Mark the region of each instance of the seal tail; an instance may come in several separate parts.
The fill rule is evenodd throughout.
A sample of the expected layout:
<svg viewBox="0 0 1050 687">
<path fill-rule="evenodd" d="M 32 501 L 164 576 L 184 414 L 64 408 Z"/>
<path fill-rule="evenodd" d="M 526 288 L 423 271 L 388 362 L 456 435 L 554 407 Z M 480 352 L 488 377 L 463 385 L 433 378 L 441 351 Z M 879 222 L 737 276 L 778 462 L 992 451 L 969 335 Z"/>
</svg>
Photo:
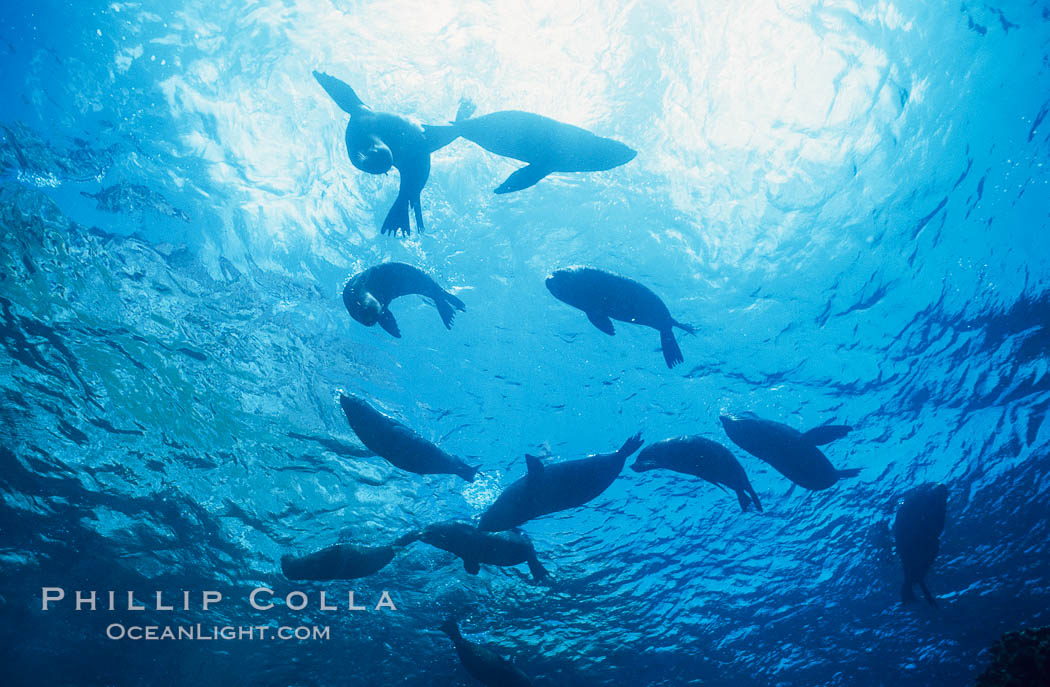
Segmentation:
<svg viewBox="0 0 1050 687">
<path fill-rule="evenodd" d="M 547 578 L 549 574 L 547 570 L 542 566 L 537 557 L 534 554 L 526 561 L 531 574 L 535 580 L 541 580 Z"/>
<path fill-rule="evenodd" d="M 339 79 L 315 70 L 312 75 L 338 106 L 346 113 L 353 115 L 363 108 L 364 104 L 349 85 Z"/>
<path fill-rule="evenodd" d="M 673 368 L 678 364 L 684 362 L 684 358 L 677 342 L 674 336 L 672 328 L 668 327 L 660 332 L 662 351 L 668 368 Z"/>
<path fill-rule="evenodd" d="M 857 477 L 861 473 L 861 468 L 849 468 L 845 469 L 836 470 L 837 479 L 841 479 Z"/>
<path fill-rule="evenodd" d="M 435 303 L 443 322 L 447 329 L 451 329 L 454 322 L 455 310 L 465 311 L 465 305 L 459 298 L 443 290 L 435 297 Z"/>
</svg>

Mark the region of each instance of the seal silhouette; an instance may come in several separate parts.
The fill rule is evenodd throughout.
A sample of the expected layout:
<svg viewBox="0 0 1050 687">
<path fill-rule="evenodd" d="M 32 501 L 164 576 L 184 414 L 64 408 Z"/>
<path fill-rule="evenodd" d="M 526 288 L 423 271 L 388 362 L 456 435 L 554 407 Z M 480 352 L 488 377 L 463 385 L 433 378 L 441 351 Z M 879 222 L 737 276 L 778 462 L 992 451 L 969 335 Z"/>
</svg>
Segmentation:
<svg viewBox="0 0 1050 687">
<path fill-rule="evenodd" d="M 454 122 L 443 126 L 426 126 L 425 130 L 434 151 L 460 137 L 471 141 L 492 153 L 528 163 L 525 167 L 518 169 L 493 191 L 498 194 L 515 192 L 532 186 L 553 172 L 591 172 L 607 170 L 630 162 L 636 156 L 637 152 L 621 142 L 598 136 L 584 129 L 536 114 L 516 110 L 496 112 L 478 117 L 472 117 L 475 107 L 467 100 L 462 104 Z"/>
<path fill-rule="evenodd" d="M 369 576 L 379 571 L 391 562 L 397 553 L 414 540 L 414 535 L 410 534 L 399 538 L 389 545 L 375 546 L 366 546 L 350 544 L 337 544 L 306 555 L 298 556 L 286 555 L 281 558 L 282 573 L 290 580 L 318 580 L 356 579 Z"/>
<path fill-rule="evenodd" d="M 904 572 L 904 579 L 901 589 L 901 600 L 906 603 L 916 600 L 913 587 L 918 584 L 929 605 L 936 606 L 935 599 L 926 585 L 925 578 L 939 551 L 939 538 L 943 530 L 946 518 L 947 488 L 944 484 L 924 484 L 908 492 L 901 500 L 893 527 L 893 532 L 897 550 Z"/>
<path fill-rule="evenodd" d="M 509 661 L 500 656 L 486 646 L 466 640 L 462 635 L 456 622 L 450 617 L 439 627 L 452 641 L 462 665 L 473 678 L 490 687 L 531 687 L 531 682 L 527 675 Z"/>
<path fill-rule="evenodd" d="M 786 425 L 757 417 L 752 412 L 739 415 L 721 415 L 720 420 L 729 438 L 743 450 L 767 463 L 795 484 L 810 490 L 822 490 L 833 486 L 839 479 L 856 477 L 861 469 L 835 469 L 819 447 L 844 436 L 852 429 L 844 425 L 824 425 L 802 433 Z"/>
<path fill-rule="evenodd" d="M 746 512 L 751 504 L 761 513 L 762 507 L 757 495 L 753 489 L 743 468 L 730 451 L 719 443 L 699 436 L 682 436 L 663 440 L 643 448 L 630 468 L 638 473 L 658 469 L 664 469 L 695 476 L 722 488 L 728 487 L 736 493 L 741 509 Z"/>
<path fill-rule="evenodd" d="M 659 330 L 662 350 L 668 368 L 672 368 L 685 360 L 673 333 L 675 327 L 694 335 L 695 329 L 674 319 L 661 299 L 647 287 L 629 278 L 591 267 L 574 266 L 556 270 L 546 279 L 546 286 L 555 298 L 584 312 L 593 325 L 610 336 L 616 335 L 611 319 L 647 326 Z"/>
<path fill-rule="evenodd" d="M 539 562 L 532 542 L 522 533 L 514 531 L 493 533 L 480 530 L 470 523 L 461 521 L 448 521 L 429 525 L 420 532 L 419 538 L 425 543 L 453 554 L 462 559 L 464 568 L 471 575 L 479 574 L 480 564 L 500 566 L 510 566 L 526 563 L 534 579 L 539 580 L 547 577 L 547 572 Z"/>
<path fill-rule="evenodd" d="M 340 404 L 351 427 L 364 446 L 400 469 L 417 474 L 453 474 L 473 483 L 478 467 L 468 465 L 459 458 L 447 453 L 399 422 L 377 410 L 361 398 L 344 393 L 340 398 Z"/>
<path fill-rule="evenodd" d="M 609 487 L 620 473 L 627 458 L 640 448 L 643 442 L 639 434 L 627 439 L 619 450 L 612 453 L 592 455 L 585 458 L 546 465 L 536 456 L 526 455 L 527 474 L 508 486 L 480 517 L 479 529 L 487 531 L 501 531 L 511 529 L 540 516 L 584 505 L 598 496 Z"/>
<path fill-rule="evenodd" d="M 351 116 L 344 137 L 351 163 L 359 170 L 372 174 L 384 174 L 393 166 L 399 170 L 400 182 L 398 194 L 382 225 L 381 234 L 410 234 L 409 208 L 413 208 L 418 231 L 424 230 L 420 195 L 429 177 L 431 145 L 422 125 L 400 115 L 374 111 L 364 104 L 348 84 L 325 73 L 314 71 L 313 76 L 339 107 Z"/>
<path fill-rule="evenodd" d="M 418 294 L 433 301 L 447 329 L 451 329 L 456 310 L 465 311 L 465 305 L 460 299 L 444 290 L 430 277 L 418 268 L 400 262 L 388 262 L 367 269 L 349 278 L 344 288 L 342 296 L 345 307 L 353 319 L 370 328 L 377 323 L 392 336 L 400 338 L 401 334 L 395 318 L 389 309 L 390 302 L 399 297 L 411 294 Z"/>
</svg>

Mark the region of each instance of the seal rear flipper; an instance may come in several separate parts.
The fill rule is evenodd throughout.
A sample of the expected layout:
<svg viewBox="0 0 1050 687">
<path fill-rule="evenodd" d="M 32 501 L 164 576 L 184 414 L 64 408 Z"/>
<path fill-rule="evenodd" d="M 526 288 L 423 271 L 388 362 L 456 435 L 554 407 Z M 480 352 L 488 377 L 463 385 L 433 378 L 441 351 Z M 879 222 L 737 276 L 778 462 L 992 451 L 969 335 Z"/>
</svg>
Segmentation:
<svg viewBox="0 0 1050 687">
<path fill-rule="evenodd" d="M 424 133 L 428 148 L 431 153 L 436 151 L 448 145 L 460 136 L 458 128 L 455 124 L 450 125 L 423 125 Z"/>
<path fill-rule="evenodd" d="M 493 191 L 497 194 L 504 194 L 519 191 L 534 185 L 551 172 L 550 170 L 534 164 L 530 164 L 513 172 L 503 183 Z"/>
<path fill-rule="evenodd" d="M 541 580 L 546 578 L 549 573 L 539 562 L 535 554 L 533 554 L 526 562 L 534 580 Z"/>
<path fill-rule="evenodd" d="M 674 320 L 672 320 L 672 327 L 676 327 L 692 335 L 696 336 L 696 328 L 692 325 L 684 323 Z"/>
<path fill-rule="evenodd" d="M 463 464 L 456 470 L 455 474 L 470 483 L 474 482 L 476 475 L 479 470 L 479 466 L 471 466 Z"/>
<path fill-rule="evenodd" d="M 829 424 L 814 428 L 806 432 L 802 435 L 805 440 L 817 446 L 824 445 L 843 437 L 851 431 L 852 427 L 845 425 L 833 425 Z"/>
<path fill-rule="evenodd" d="M 861 470 L 860 468 L 849 468 L 845 469 L 836 470 L 837 479 L 851 478 L 856 477 L 860 474 Z"/>
<path fill-rule="evenodd" d="M 750 497 L 748 493 L 741 489 L 736 491 L 737 498 L 742 511 L 746 513 L 751 502 Z"/>
<path fill-rule="evenodd" d="M 673 368 L 678 364 L 684 362 L 684 358 L 675 338 L 672 330 L 669 326 L 668 328 L 660 331 L 662 351 L 668 368 Z"/>
<path fill-rule="evenodd" d="M 615 331 L 614 326 L 611 320 L 607 315 L 595 312 L 586 312 L 588 319 L 597 329 L 611 336 L 615 335 Z"/>
<path fill-rule="evenodd" d="M 388 308 L 383 308 L 379 316 L 378 322 L 383 329 L 396 338 L 401 338 L 401 333 L 394 317 Z"/>
<path fill-rule="evenodd" d="M 313 76 L 340 108 L 348 114 L 353 115 L 359 111 L 364 105 L 360 99 L 349 85 L 339 79 L 315 70 Z"/>
<path fill-rule="evenodd" d="M 476 110 L 476 104 L 468 98 L 463 98 L 460 102 L 455 118 L 456 123 L 464 121 L 470 118 Z"/>
<path fill-rule="evenodd" d="M 926 585 L 925 580 L 921 580 L 919 583 L 920 588 L 923 593 L 925 598 L 930 605 L 936 608 L 939 607 L 935 600 L 935 597 L 931 593 Z"/>
<path fill-rule="evenodd" d="M 463 563 L 464 570 L 471 575 L 475 575 L 479 574 L 480 570 L 480 563 L 477 561 L 465 559 L 464 558 Z"/>
<path fill-rule="evenodd" d="M 400 536 L 393 542 L 392 546 L 399 548 L 402 548 L 420 540 L 423 534 L 421 530 L 414 530 Z"/>
<path fill-rule="evenodd" d="M 438 310 L 443 322 L 447 329 L 451 329 L 454 322 L 455 313 L 454 308 L 465 312 L 465 306 L 461 300 L 446 292 L 442 291 L 433 299 Z"/>
<path fill-rule="evenodd" d="M 749 482 L 746 486 L 747 493 L 750 497 L 751 501 L 755 508 L 759 512 L 764 512 L 757 494 L 752 487 Z"/>
</svg>

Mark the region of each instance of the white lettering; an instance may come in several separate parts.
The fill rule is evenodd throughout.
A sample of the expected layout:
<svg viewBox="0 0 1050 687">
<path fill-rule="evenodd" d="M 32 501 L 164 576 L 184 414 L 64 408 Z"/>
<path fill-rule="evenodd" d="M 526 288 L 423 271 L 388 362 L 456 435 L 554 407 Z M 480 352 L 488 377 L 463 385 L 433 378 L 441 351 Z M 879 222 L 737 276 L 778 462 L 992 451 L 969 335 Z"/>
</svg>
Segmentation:
<svg viewBox="0 0 1050 687">
<path fill-rule="evenodd" d="M 49 610 L 49 602 L 56 602 L 62 600 L 65 596 L 64 589 L 55 587 L 44 587 L 42 590 L 42 610 L 45 611 Z"/>
</svg>

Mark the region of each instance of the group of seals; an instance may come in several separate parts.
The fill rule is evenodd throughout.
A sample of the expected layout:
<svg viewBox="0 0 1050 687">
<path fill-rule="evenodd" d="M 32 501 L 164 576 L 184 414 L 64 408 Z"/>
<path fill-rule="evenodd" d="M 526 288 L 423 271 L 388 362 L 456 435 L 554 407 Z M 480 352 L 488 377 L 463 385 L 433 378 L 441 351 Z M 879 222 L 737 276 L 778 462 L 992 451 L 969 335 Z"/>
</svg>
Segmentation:
<svg viewBox="0 0 1050 687">
<path fill-rule="evenodd" d="M 410 234 L 409 209 L 413 210 L 418 231 L 424 228 L 420 196 L 430 174 L 430 154 L 462 137 L 495 154 L 526 162 L 494 190 L 499 195 L 529 188 L 551 173 L 604 171 L 630 162 L 637 152 L 621 143 L 534 113 L 507 110 L 473 118 L 474 105 L 463 102 L 455 120 L 447 125 L 421 125 L 403 116 L 371 110 L 343 80 L 314 71 L 315 79 L 350 118 L 344 138 L 352 165 L 369 174 L 384 174 L 393 166 L 400 172 L 400 190 L 380 230 L 385 234 Z M 536 581 L 548 577 L 529 538 L 516 528 L 535 518 L 582 506 L 602 494 L 621 473 L 627 459 L 642 447 L 641 435 L 633 435 L 615 452 L 547 464 L 537 456 L 525 455 L 526 474 L 506 487 L 481 515 L 477 525 L 461 521 L 436 522 L 379 547 L 339 544 L 300 557 L 286 556 L 281 561 L 285 575 L 293 579 L 351 579 L 376 573 L 413 541 L 420 541 L 459 557 L 467 574 L 478 575 L 481 565 L 510 566 L 526 563 Z M 666 366 L 671 369 L 685 360 L 673 332 L 674 328 L 694 334 L 696 329 L 675 319 L 659 296 L 636 280 L 593 267 L 575 266 L 555 270 L 545 279 L 546 288 L 556 299 L 582 311 L 599 331 L 615 336 L 613 320 L 657 329 Z M 780 423 L 746 413 L 719 417 L 729 440 L 800 487 L 814 492 L 831 488 L 841 479 L 858 476 L 859 469 L 836 469 L 819 448 L 850 433 L 849 425 L 826 424 L 803 433 Z M 465 311 L 465 304 L 415 266 L 393 262 L 376 265 L 348 278 L 341 297 L 352 319 L 368 327 L 378 324 L 393 337 L 402 336 L 389 306 L 395 298 L 415 293 L 433 302 L 446 328 L 451 328 L 456 310 Z M 416 474 L 453 474 L 471 483 L 479 470 L 433 444 L 356 395 L 343 393 L 339 401 L 348 422 L 365 447 L 398 468 Z M 679 436 L 643 448 L 631 468 L 638 473 L 661 469 L 694 476 L 735 493 L 742 511 L 764 509 L 741 464 L 725 446 L 701 436 Z M 918 584 L 931 604 L 935 603 L 923 580 L 934 559 L 945 517 L 946 487 L 927 485 L 904 498 L 893 527 L 905 574 L 902 601 L 914 599 L 913 586 Z M 473 677 L 489 685 L 530 685 L 527 676 L 492 650 L 464 639 L 451 618 L 440 627 L 450 637 L 465 668 Z"/>
<path fill-rule="evenodd" d="M 546 279 L 546 287 L 555 298 L 584 312 L 592 324 L 608 335 L 616 334 L 611 319 L 650 327 L 660 332 L 662 352 L 669 369 L 685 360 L 673 333 L 673 327 L 695 334 L 695 328 L 675 320 L 662 300 L 649 288 L 629 278 L 592 267 L 574 266 L 553 271 Z M 417 268 L 400 262 L 387 262 L 366 269 L 348 278 L 342 293 L 345 308 L 354 320 L 368 327 L 378 324 L 393 337 L 401 338 L 401 332 L 389 307 L 394 299 L 411 294 L 423 296 L 435 304 L 446 328 L 451 330 L 456 310 L 465 311 L 465 303 L 442 288 L 429 275 Z"/>
<path fill-rule="evenodd" d="M 398 169 L 400 176 L 399 192 L 381 228 L 383 234 L 410 234 L 409 209 L 413 209 L 418 232 L 424 229 L 420 195 L 429 177 L 431 165 L 430 154 L 462 136 L 492 153 L 525 162 L 526 166 L 516 171 L 495 190 L 498 195 L 526 189 L 553 172 L 590 172 L 607 170 L 627 163 L 636 156 L 636 151 L 618 141 L 598 136 L 581 128 L 528 112 L 504 111 L 471 118 L 475 106 L 469 103 L 462 104 L 454 122 L 448 125 L 423 126 L 401 115 L 372 111 L 346 82 L 325 73 L 314 71 L 313 76 L 333 100 L 350 118 L 345 135 L 347 152 L 354 167 L 369 174 L 385 174 L 392 166 Z"/>
</svg>

